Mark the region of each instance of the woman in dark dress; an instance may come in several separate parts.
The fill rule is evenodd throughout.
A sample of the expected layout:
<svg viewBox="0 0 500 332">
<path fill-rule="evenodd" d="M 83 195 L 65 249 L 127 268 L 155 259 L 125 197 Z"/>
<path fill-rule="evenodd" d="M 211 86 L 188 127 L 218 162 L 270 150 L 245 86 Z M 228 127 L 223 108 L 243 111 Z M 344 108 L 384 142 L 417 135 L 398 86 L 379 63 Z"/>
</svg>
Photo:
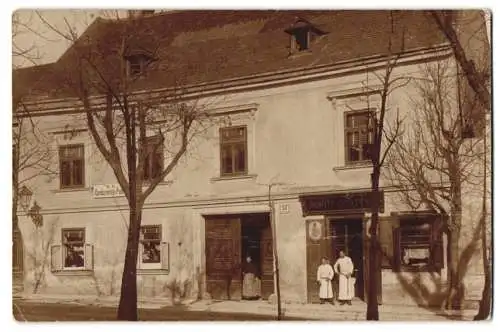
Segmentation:
<svg viewBox="0 0 500 332">
<path fill-rule="evenodd" d="M 242 269 L 243 275 L 243 284 L 242 295 L 243 299 L 250 300 L 254 300 L 260 298 L 260 280 L 258 276 L 259 275 L 257 266 L 252 260 L 251 256 L 248 255 Z"/>
</svg>

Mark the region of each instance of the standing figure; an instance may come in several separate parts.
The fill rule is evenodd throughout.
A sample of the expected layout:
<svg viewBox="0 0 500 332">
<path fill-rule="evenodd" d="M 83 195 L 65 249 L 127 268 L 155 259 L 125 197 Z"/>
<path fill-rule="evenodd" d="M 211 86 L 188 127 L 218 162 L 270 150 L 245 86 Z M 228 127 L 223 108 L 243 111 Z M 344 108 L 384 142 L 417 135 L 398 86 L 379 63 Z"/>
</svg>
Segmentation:
<svg viewBox="0 0 500 332">
<path fill-rule="evenodd" d="M 339 257 L 334 265 L 335 274 L 336 272 L 339 276 L 338 295 L 338 299 L 341 305 L 345 304 L 352 305 L 351 301 L 354 296 L 354 288 L 355 280 L 352 276 L 354 268 L 351 258 L 345 255 L 342 249 L 339 253 Z"/>
<path fill-rule="evenodd" d="M 320 288 L 319 289 L 319 293 L 320 303 L 324 305 L 325 301 L 334 304 L 333 299 L 333 295 L 332 284 L 331 282 L 334 276 L 334 272 L 327 258 L 323 256 L 321 264 L 318 268 L 317 273 L 317 280 L 319 284 Z"/>
<path fill-rule="evenodd" d="M 243 277 L 242 298 L 248 300 L 254 300 L 260 298 L 260 280 L 258 276 L 258 270 L 250 255 L 248 255 L 242 269 Z"/>
</svg>

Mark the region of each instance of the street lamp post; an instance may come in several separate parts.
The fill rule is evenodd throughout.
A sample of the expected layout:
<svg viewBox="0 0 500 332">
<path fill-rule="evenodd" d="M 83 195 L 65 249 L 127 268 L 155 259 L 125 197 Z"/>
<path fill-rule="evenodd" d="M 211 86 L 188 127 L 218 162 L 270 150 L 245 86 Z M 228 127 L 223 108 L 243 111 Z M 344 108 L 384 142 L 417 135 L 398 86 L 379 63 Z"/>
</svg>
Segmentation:
<svg viewBox="0 0 500 332">
<path fill-rule="evenodd" d="M 274 205 L 271 198 L 271 191 L 274 184 L 269 184 L 268 189 L 268 202 L 270 210 L 271 224 L 272 229 L 273 245 L 273 252 L 275 268 L 276 282 L 277 307 L 278 313 L 277 320 L 281 320 L 282 316 L 280 289 L 279 265 L 278 260 L 277 244 L 276 231 L 276 227 L 275 214 Z"/>
<path fill-rule="evenodd" d="M 19 196 L 20 205 L 31 219 L 37 228 L 43 226 L 43 217 L 40 212 L 41 208 L 37 202 L 35 201 L 32 207 L 30 209 L 31 198 L 32 200 L 33 192 L 29 188 L 23 185 L 18 194 Z"/>
<path fill-rule="evenodd" d="M 290 183 L 276 182 L 271 182 L 275 179 L 273 178 L 270 183 L 266 184 L 258 184 L 260 185 L 268 187 L 268 205 L 270 209 L 270 218 L 272 234 L 273 249 L 274 263 L 274 267 L 276 282 L 277 312 L 278 310 L 277 320 L 281 320 L 282 318 L 281 298 L 280 291 L 279 265 L 277 246 L 277 239 L 276 224 L 274 204 L 273 203 L 271 193 L 273 186 L 284 185 L 290 185 Z"/>
<path fill-rule="evenodd" d="M 24 185 L 23 185 L 18 194 L 19 200 L 19 202 L 22 208 L 23 208 L 26 212 L 28 208 L 33 194 L 31 190 Z"/>
</svg>

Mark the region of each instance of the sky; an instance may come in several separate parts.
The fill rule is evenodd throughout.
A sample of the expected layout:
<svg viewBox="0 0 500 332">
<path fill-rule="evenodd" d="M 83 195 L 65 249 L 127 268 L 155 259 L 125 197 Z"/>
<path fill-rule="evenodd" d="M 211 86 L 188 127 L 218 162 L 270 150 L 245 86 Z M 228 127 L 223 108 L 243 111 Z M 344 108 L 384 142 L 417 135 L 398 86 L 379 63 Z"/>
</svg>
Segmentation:
<svg viewBox="0 0 500 332">
<path fill-rule="evenodd" d="M 80 35 L 98 16 L 110 15 L 109 11 L 97 10 L 81 10 L 77 9 L 67 10 L 25 10 L 17 10 L 13 14 L 21 24 L 17 24 L 18 29 L 13 38 L 13 46 L 23 50 L 31 50 L 28 57 L 16 56 L 13 57 L 13 66 L 20 67 L 31 66 L 35 64 L 42 64 L 56 61 L 64 52 L 70 44 L 68 40 L 61 36 L 45 23 L 44 20 L 57 30 L 65 33 L 69 31 L 68 25 Z"/>
</svg>

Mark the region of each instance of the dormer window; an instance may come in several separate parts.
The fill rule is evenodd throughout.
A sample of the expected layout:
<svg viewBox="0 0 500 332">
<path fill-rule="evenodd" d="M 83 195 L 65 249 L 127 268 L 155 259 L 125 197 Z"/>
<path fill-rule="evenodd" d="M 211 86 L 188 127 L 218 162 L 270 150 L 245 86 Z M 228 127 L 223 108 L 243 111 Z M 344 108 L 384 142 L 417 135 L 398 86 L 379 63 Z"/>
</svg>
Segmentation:
<svg viewBox="0 0 500 332">
<path fill-rule="evenodd" d="M 292 26 L 284 31 L 290 35 L 290 53 L 302 52 L 310 49 L 311 43 L 315 37 L 326 33 L 319 29 L 308 21 L 302 18 L 298 18 L 295 23 L 291 25 Z"/>
<path fill-rule="evenodd" d="M 310 31 L 306 30 L 297 30 L 293 36 L 292 34 L 292 38 L 294 41 L 294 48 L 298 51 L 303 51 L 309 49 Z"/>
<path fill-rule="evenodd" d="M 144 75 L 149 64 L 153 61 L 153 57 L 148 54 L 144 53 L 138 53 L 126 56 L 127 66 L 127 75 L 131 78 L 136 78 Z"/>
</svg>

